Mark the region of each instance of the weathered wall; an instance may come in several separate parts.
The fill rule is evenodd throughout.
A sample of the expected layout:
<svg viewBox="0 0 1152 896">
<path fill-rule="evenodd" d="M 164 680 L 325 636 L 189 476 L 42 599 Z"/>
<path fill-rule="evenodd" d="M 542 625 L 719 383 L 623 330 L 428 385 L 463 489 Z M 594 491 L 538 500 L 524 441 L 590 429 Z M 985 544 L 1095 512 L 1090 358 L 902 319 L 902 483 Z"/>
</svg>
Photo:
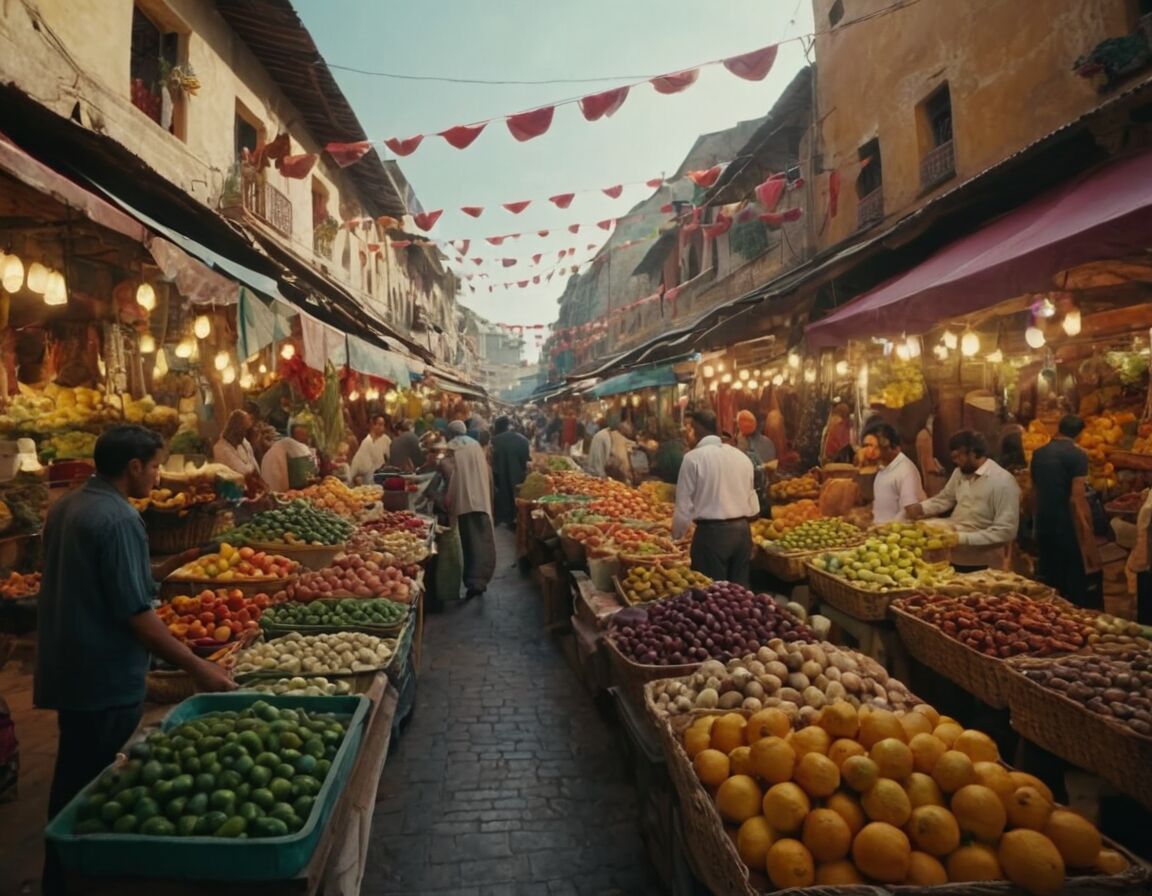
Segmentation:
<svg viewBox="0 0 1152 896">
<path fill-rule="evenodd" d="M 1106 37 L 1128 34 L 1132 26 L 1131 5 L 1125 0 L 988 0 L 979 3 L 950 0 L 924 0 L 859 24 L 846 23 L 892 5 L 891 0 L 843 0 L 845 15 L 839 26 L 828 31 L 832 0 L 813 0 L 814 21 L 821 34 L 816 38 L 818 116 L 824 170 L 841 169 L 843 181 L 838 214 L 819 235 L 821 249 L 841 242 L 857 228 L 856 161 L 858 148 L 876 136 L 881 142 L 885 218 L 892 221 L 994 164 L 1095 107 L 1102 101 L 1093 84 L 1074 73 L 1072 63 Z M 946 81 L 951 94 L 956 176 L 926 191 L 921 188 L 920 163 L 922 152 L 918 105 Z"/>
</svg>

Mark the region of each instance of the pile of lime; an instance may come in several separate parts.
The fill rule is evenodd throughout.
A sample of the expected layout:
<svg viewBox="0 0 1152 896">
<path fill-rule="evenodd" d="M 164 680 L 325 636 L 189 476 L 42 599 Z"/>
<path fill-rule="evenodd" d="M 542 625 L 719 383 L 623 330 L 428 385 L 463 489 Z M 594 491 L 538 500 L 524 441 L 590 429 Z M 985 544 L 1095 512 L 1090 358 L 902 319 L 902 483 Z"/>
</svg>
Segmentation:
<svg viewBox="0 0 1152 896">
<path fill-rule="evenodd" d="M 408 605 L 384 598 L 375 599 L 345 598 L 333 600 L 318 600 L 306 603 L 284 603 L 266 610 L 261 617 L 262 627 L 290 625 L 311 626 L 394 626 L 402 621 L 408 613 Z"/>
<path fill-rule="evenodd" d="M 331 546 L 345 544 L 355 531 L 355 525 L 337 514 L 319 508 L 306 499 L 295 499 L 274 509 L 258 514 L 245 524 L 229 532 L 224 536 L 232 545 L 256 544 L 290 544 Z"/>
<path fill-rule="evenodd" d="M 777 539 L 774 546 L 780 551 L 791 552 L 835 548 L 847 546 L 860 541 L 862 537 L 862 531 L 850 523 L 838 518 L 825 518 L 806 521 L 796 526 Z"/>
<path fill-rule="evenodd" d="M 208 713 L 163 732 L 156 732 L 131 747 L 126 760 L 102 774 L 80 805 L 75 834 L 115 833 L 173 837 L 210 836 L 232 838 L 259 838 L 284 836 L 300 830 L 308 818 L 348 727 L 346 721 L 334 715 L 277 707 L 261 699 L 244 710 Z"/>
</svg>

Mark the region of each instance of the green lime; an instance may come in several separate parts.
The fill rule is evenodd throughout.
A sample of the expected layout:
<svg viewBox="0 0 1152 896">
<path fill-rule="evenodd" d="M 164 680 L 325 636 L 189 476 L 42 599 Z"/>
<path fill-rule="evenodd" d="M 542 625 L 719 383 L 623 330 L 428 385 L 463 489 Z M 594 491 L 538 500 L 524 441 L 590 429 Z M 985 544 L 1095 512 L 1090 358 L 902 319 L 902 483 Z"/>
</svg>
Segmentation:
<svg viewBox="0 0 1152 896">
<path fill-rule="evenodd" d="M 100 818 L 107 824 L 111 825 L 118 819 L 125 814 L 125 808 L 118 802 L 114 800 L 109 800 L 102 805 L 100 811 Z"/>
<path fill-rule="evenodd" d="M 227 789 L 219 789 L 212 792 L 209 798 L 209 804 L 212 809 L 221 811 L 230 814 L 237 798 L 233 790 Z"/>
<path fill-rule="evenodd" d="M 134 833 L 138 823 L 136 817 L 131 814 L 126 814 L 117 819 L 112 826 L 113 833 Z"/>
<path fill-rule="evenodd" d="M 293 792 L 293 786 L 290 780 L 278 777 L 273 779 L 268 785 L 268 789 L 277 801 L 284 802 L 292 796 Z"/>
<path fill-rule="evenodd" d="M 165 818 L 158 816 L 154 816 L 139 824 L 139 833 L 143 835 L 156 836 L 173 836 L 175 833 L 175 828 L 172 822 Z"/>
<path fill-rule="evenodd" d="M 137 801 L 133 808 L 133 813 L 141 823 L 160 814 L 160 808 L 156 801 L 148 797 L 144 797 Z"/>
<path fill-rule="evenodd" d="M 86 835 L 102 833 L 106 833 L 108 829 L 104 823 L 98 818 L 90 818 L 79 822 L 74 829 L 75 835 Z"/>
<path fill-rule="evenodd" d="M 184 815 L 175 822 L 175 832 L 176 836 L 186 837 L 191 836 L 195 833 L 200 820 L 199 816 L 195 815 Z"/>
</svg>

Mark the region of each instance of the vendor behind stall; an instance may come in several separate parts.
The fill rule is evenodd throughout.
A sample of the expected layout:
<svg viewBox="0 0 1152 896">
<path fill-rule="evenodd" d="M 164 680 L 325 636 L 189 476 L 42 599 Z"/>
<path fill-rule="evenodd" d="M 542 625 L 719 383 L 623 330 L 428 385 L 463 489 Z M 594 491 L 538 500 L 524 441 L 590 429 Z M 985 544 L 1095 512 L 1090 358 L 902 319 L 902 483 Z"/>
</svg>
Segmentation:
<svg viewBox="0 0 1152 896">
<path fill-rule="evenodd" d="M 315 452 L 311 445 L 311 431 L 308 425 L 294 421 L 290 426 L 289 435 L 275 442 L 266 453 L 261 465 L 261 475 L 272 492 L 284 492 L 294 488 L 305 488 L 317 475 L 317 461 Z"/>
<path fill-rule="evenodd" d="M 213 446 L 213 458 L 215 462 L 225 465 L 246 478 L 259 473 L 259 468 L 252 445 L 246 436 L 253 423 L 251 416 L 245 411 L 237 409 L 231 412 L 221 436 Z"/>
<path fill-rule="evenodd" d="M 899 435 L 893 426 L 882 420 L 876 420 L 868 425 L 864 436 L 875 438 L 881 468 L 876 475 L 873 486 L 874 501 L 873 508 L 873 519 L 876 525 L 907 520 L 904 508 L 911 504 L 923 501 L 926 497 L 921 482 L 920 474 L 913 462 L 902 452 Z"/>
<path fill-rule="evenodd" d="M 735 446 L 759 459 L 753 462 L 759 465 L 766 464 L 776 459 L 776 448 L 774 442 L 762 434 L 759 430 L 758 420 L 753 412 L 746 410 L 741 410 L 737 415 L 738 434 Z"/>
<path fill-rule="evenodd" d="M 371 420 L 369 432 L 356 450 L 349 469 L 349 477 L 353 485 L 372 483 L 375 472 L 388 463 L 392 439 L 386 434 L 387 420 L 385 414 L 374 414 Z"/>
</svg>

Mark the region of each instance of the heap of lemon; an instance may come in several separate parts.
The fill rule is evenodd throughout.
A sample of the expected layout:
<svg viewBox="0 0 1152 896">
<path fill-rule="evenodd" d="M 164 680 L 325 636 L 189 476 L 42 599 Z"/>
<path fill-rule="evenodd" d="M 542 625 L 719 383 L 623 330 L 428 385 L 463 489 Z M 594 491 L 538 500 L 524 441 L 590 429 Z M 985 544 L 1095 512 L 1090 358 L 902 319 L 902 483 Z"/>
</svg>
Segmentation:
<svg viewBox="0 0 1152 896">
<path fill-rule="evenodd" d="M 1104 847 L 1097 828 L 1077 814 L 1054 804 L 1052 791 L 1036 777 L 1001 766 L 997 746 L 985 733 L 965 728 L 925 704 L 903 714 L 839 701 L 824 708 L 814 724 L 793 731 L 786 714 L 772 707 L 748 716 L 736 712 L 698 717 L 683 734 L 683 745 L 701 782 L 707 787 L 723 820 L 731 827 L 739 855 L 750 869 L 765 871 L 776 888 L 867 883 L 927 886 L 954 882 L 1008 880 L 1038 896 L 1059 894 L 1069 869 L 1082 873 L 1118 873 L 1128 866 L 1122 854 Z"/>
</svg>

